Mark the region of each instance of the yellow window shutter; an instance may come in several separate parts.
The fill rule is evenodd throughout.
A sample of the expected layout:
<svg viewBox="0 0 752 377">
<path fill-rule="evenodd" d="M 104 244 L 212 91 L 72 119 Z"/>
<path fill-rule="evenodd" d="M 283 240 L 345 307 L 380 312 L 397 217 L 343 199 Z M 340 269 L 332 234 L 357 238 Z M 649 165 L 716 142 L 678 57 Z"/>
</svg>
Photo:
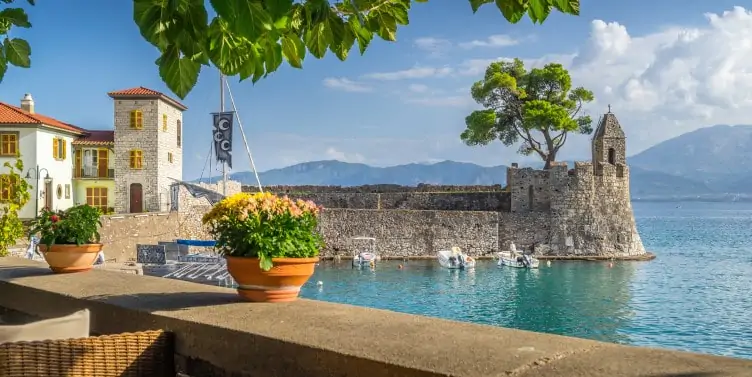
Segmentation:
<svg viewBox="0 0 752 377">
<path fill-rule="evenodd" d="M 53 138 L 53 158 L 57 159 L 58 157 L 58 140 L 57 138 Z"/>
<path fill-rule="evenodd" d="M 134 109 L 130 114 L 130 126 L 131 128 L 135 128 L 136 126 L 136 112 Z"/>
<path fill-rule="evenodd" d="M 61 139 L 62 149 L 62 159 L 66 159 L 67 157 L 67 144 L 64 139 Z"/>
</svg>

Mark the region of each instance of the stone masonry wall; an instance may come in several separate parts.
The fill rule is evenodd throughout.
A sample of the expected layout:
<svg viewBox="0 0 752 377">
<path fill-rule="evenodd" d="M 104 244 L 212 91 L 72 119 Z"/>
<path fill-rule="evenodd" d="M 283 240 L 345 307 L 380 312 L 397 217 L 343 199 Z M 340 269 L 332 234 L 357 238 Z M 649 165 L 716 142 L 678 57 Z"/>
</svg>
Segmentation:
<svg viewBox="0 0 752 377">
<path fill-rule="evenodd" d="M 157 182 L 157 193 L 158 211 L 170 211 L 170 205 L 171 194 L 170 186 L 177 180 L 182 180 L 183 163 L 182 142 L 178 147 L 177 138 L 177 131 L 178 123 L 180 123 L 182 128 L 183 115 L 182 111 L 174 106 L 164 101 L 158 100 L 158 117 L 157 150 L 155 151 L 156 163 L 158 169 Z M 163 116 L 167 115 L 167 128 L 165 132 L 163 126 Z M 169 160 L 168 154 L 172 154 L 172 161 Z"/>
<path fill-rule="evenodd" d="M 393 193 L 420 192 L 445 193 L 448 192 L 485 192 L 502 191 L 501 185 L 442 185 L 420 184 L 416 186 L 407 186 L 392 184 L 377 184 L 373 185 L 349 186 L 327 186 L 305 185 L 277 185 L 264 187 L 264 191 L 269 191 L 280 194 L 303 193 Z M 250 185 L 243 185 L 243 192 L 258 192 L 258 187 Z"/>
<path fill-rule="evenodd" d="M 116 259 L 119 263 L 136 258 L 136 244 L 156 244 L 160 241 L 170 241 L 179 237 L 180 219 L 177 212 L 171 213 L 154 213 L 115 215 L 102 217 L 102 226 L 100 230 L 101 240 L 104 246 L 103 250 L 107 260 Z"/>
<path fill-rule="evenodd" d="M 494 212 L 432 211 L 392 210 L 365 210 L 334 209 L 323 211 L 320 223 L 320 230 L 327 244 L 322 252 L 322 256 L 347 255 L 354 255 L 358 244 L 352 237 L 375 237 L 376 250 L 380 255 L 393 257 L 408 256 L 434 256 L 436 251 L 457 246 L 472 255 L 487 255 L 498 250 L 498 236 L 499 214 Z"/>
<path fill-rule="evenodd" d="M 447 192 L 443 193 L 419 192 L 362 193 L 336 193 L 332 192 L 312 193 L 298 193 L 282 194 L 297 199 L 311 200 L 325 208 L 364 209 L 380 209 L 384 210 L 391 209 L 428 210 L 457 211 L 509 211 L 510 193 L 497 191 L 495 192 Z"/>
<path fill-rule="evenodd" d="M 156 99 L 114 99 L 115 126 L 114 135 L 115 213 L 130 213 L 130 192 L 131 184 L 142 184 L 143 206 L 145 211 L 159 211 L 160 207 L 159 199 L 158 174 L 158 134 L 161 123 Z M 131 150 L 141 150 L 143 154 L 143 169 L 131 169 L 130 164 L 130 154 Z M 131 129 L 130 124 L 131 110 L 142 110 L 143 124 L 143 129 Z"/>
</svg>

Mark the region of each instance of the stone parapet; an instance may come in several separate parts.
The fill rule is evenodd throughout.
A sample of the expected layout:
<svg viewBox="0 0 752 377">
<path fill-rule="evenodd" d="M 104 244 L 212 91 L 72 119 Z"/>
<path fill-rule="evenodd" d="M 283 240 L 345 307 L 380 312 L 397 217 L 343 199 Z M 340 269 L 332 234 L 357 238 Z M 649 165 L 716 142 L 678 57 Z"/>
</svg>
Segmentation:
<svg viewBox="0 0 752 377">
<path fill-rule="evenodd" d="M 752 375 L 752 361 L 651 348 L 639 348 L 567 337 L 451 321 L 354 306 L 307 300 L 284 304 L 253 304 L 239 301 L 234 291 L 230 289 L 175 280 L 95 270 L 87 273 L 54 275 L 39 263 L 16 258 L 0 258 L 0 308 L 0 313 L 17 312 L 40 318 L 59 316 L 84 308 L 92 310 L 92 333 L 109 334 L 162 328 L 176 335 L 176 368 L 184 375 L 197 377 L 304 376 L 310 377 L 349 376 L 385 377 L 389 376 L 420 377 L 448 376 L 467 377 L 507 376 L 522 377 L 588 377 L 615 376 L 626 377 L 711 376 L 744 377 Z"/>
</svg>

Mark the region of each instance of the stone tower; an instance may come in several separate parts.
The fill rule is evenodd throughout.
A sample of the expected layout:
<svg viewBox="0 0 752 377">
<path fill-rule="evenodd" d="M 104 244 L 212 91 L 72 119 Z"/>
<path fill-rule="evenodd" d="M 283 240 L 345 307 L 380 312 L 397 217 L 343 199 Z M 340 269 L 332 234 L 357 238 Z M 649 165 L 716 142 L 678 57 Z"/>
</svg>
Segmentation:
<svg viewBox="0 0 752 377">
<path fill-rule="evenodd" d="M 603 115 L 595 132 L 592 141 L 592 161 L 594 166 L 597 170 L 605 164 L 616 165 L 626 165 L 626 138 L 624 132 L 615 116 L 611 111 L 609 105 L 609 112 Z"/>
<path fill-rule="evenodd" d="M 116 213 L 162 212 L 170 210 L 170 185 L 176 180 L 182 180 L 182 147 L 183 141 L 182 114 L 188 107 L 160 92 L 142 87 L 138 87 L 107 93 L 114 101 L 114 133 L 115 209 Z"/>
</svg>

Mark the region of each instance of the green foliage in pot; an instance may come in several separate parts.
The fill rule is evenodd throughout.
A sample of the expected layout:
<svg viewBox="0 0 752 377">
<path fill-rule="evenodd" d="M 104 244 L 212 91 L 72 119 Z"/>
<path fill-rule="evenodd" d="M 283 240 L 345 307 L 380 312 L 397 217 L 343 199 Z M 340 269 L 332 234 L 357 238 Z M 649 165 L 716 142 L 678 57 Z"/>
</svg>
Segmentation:
<svg viewBox="0 0 752 377">
<path fill-rule="evenodd" d="M 39 233 L 40 237 L 40 243 L 49 247 L 56 244 L 78 245 L 99 243 L 100 239 L 99 229 L 102 225 L 100 220 L 101 212 L 98 208 L 85 204 L 75 206 L 63 211 L 51 211 L 45 207 L 38 219 L 32 222 L 30 233 L 35 234 Z"/>
<path fill-rule="evenodd" d="M 259 258 L 261 268 L 266 271 L 272 268 L 272 258 L 309 258 L 316 257 L 323 246 L 323 239 L 317 231 L 318 217 L 320 208 L 310 201 L 294 200 L 287 197 L 279 197 L 270 193 L 239 193 L 223 200 L 213 207 L 201 220 L 210 227 L 210 232 L 216 241 L 216 248 L 223 255 L 237 257 Z"/>
</svg>

